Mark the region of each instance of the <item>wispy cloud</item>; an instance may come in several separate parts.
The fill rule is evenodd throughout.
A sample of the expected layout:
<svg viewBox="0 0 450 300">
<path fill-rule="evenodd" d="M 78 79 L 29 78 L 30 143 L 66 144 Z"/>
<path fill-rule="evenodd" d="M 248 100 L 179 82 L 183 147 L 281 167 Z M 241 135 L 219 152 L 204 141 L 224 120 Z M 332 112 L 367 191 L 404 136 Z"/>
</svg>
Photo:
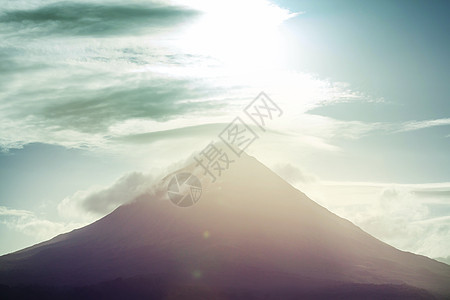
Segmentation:
<svg viewBox="0 0 450 300">
<path fill-rule="evenodd" d="M 294 184 L 313 199 L 333 212 L 351 221 L 372 235 L 402 250 L 425 255 L 434 258 L 444 258 L 449 256 L 450 245 L 447 237 L 450 233 L 450 205 L 448 201 L 450 193 L 450 182 L 417 184 L 408 184 L 373 182 L 322 181 L 315 175 L 316 181 L 298 181 Z"/>
<path fill-rule="evenodd" d="M 317 136 L 322 136 L 330 138 L 357 139 L 374 134 L 384 134 L 386 135 L 397 134 L 442 126 L 446 126 L 450 125 L 450 119 L 439 119 L 418 121 L 396 122 L 373 122 L 351 121 L 342 121 L 327 117 L 315 115 L 310 115 L 306 114 L 303 120 L 309 120 L 307 124 L 322 124 L 319 126 L 311 126 Z"/>
<path fill-rule="evenodd" d="M 444 119 L 425 120 L 423 121 L 413 121 L 407 122 L 402 124 L 400 129 L 399 130 L 400 132 L 407 131 L 411 131 L 440 126 L 445 126 L 450 125 L 450 118 L 446 118 Z"/>
<path fill-rule="evenodd" d="M 48 1 L 28 3 L 24 1 L 8 5 L 1 9 L 0 22 L 3 26 L 0 35 L 5 42 L 0 48 L 0 147 L 4 149 L 20 147 L 28 143 L 41 142 L 69 147 L 87 147 L 93 149 L 119 149 L 117 145 L 136 141 L 136 134 L 174 129 L 197 125 L 226 122 L 229 112 L 239 110 L 263 88 L 283 103 L 288 110 L 299 114 L 314 103 L 352 97 L 357 94 L 346 86 L 294 72 L 265 73 L 249 68 L 228 68 L 210 53 L 204 54 L 186 50 L 180 43 L 184 41 L 179 32 L 185 32 L 181 22 L 195 19 L 198 14 L 218 14 L 217 8 L 206 3 L 188 8 L 181 3 L 176 7 L 164 1 L 122 5 L 115 2 L 90 2 L 84 1 L 59 3 Z M 242 25 L 248 25 L 246 30 L 255 30 L 246 21 L 249 13 L 266 27 L 269 20 L 274 26 L 296 15 L 266 1 L 253 1 L 242 14 Z M 308 134 L 309 143 L 322 147 L 335 149 L 321 137 Z M 214 23 L 218 31 L 227 29 L 230 24 L 228 19 Z M 243 4 L 237 2 L 222 4 L 230 13 Z M 159 30 L 177 29 L 161 37 Z M 216 38 L 222 39 L 219 32 L 209 31 Z M 29 37 L 27 33 L 40 35 L 39 39 Z M 135 36 L 144 33 L 146 38 Z"/>
<path fill-rule="evenodd" d="M 306 183 L 306 184 L 317 181 L 318 177 L 299 168 L 299 167 L 289 163 L 279 163 L 270 168 L 281 177 L 288 182 L 295 185 L 297 183 Z"/>
<path fill-rule="evenodd" d="M 12 209 L 6 207 L 0 206 L 0 224 L 6 225 L 9 228 L 34 238 L 36 243 L 37 242 L 51 238 L 57 235 L 85 225 L 87 224 L 70 221 L 62 222 L 54 222 L 38 216 L 34 213 L 29 211 Z"/>
<path fill-rule="evenodd" d="M 6 208 L 8 207 L 0 206 L 0 216 L 7 216 L 24 217 L 31 216 L 32 214 L 31 212 L 24 210 L 10 209 Z"/>
<path fill-rule="evenodd" d="M 122 34 L 137 35 L 150 30 L 161 29 L 176 25 L 181 21 L 191 18 L 198 14 L 196 11 L 180 7 L 164 6 L 153 3 L 146 3 L 121 5 L 116 3 L 61 2 L 57 2 L 38 7 L 9 10 L 4 10 L 0 15 L 0 21 L 3 25 L 3 33 L 9 36 L 15 35 L 31 34 L 35 37 L 40 34 L 46 36 L 53 34 L 60 35 L 105 36 Z"/>
</svg>

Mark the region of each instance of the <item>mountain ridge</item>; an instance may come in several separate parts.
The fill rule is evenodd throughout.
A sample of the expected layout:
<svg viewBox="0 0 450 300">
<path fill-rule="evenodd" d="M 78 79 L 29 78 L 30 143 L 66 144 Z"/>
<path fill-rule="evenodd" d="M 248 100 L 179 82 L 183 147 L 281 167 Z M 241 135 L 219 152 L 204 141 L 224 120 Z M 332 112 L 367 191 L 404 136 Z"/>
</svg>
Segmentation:
<svg viewBox="0 0 450 300">
<path fill-rule="evenodd" d="M 24 284 L 66 286 L 85 286 L 117 279 L 145 275 L 163 276 L 168 286 L 189 285 L 203 285 L 220 288 L 226 286 L 238 289 L 272 289 L 289 288 L 306 289 L 313 286 L 327 288 L 337 284 L 406 285 L 429 291 L 438 298 L 450 296 L 450 266 L 428 258 L 399 250 L 371 236 L 349 221 L 338 216 L 321 206 L 293 187 L 254 158 L 244 153 L 213 184 L 194 163 L 189 165 L 178 172 L 190 172 L 199 177 L 203 187 L 203 193 L 198 203 L 190 207 L 179 208 L 168 200 L 166 189 L 171 176 L 164 178 L 151 194 L 144 195 L 129 204 L 123 205 L 101 219 L 87 226 L 59 236 L 46 242 L 0 257 L 0 284 L 15 286 Z"/>
</svg>

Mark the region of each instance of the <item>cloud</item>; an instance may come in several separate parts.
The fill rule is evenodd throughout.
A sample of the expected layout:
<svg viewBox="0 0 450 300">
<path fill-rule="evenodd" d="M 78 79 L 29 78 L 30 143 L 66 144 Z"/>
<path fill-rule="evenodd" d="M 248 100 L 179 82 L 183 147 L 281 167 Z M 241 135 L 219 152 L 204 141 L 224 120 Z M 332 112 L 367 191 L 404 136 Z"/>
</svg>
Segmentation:
<svg viewBox="0 0 450 300">
<path fill-rule="evenodd" d="M 224 123 L 214 123 L 210 124 L 205 124 L 194 126 L 181 127 L 177 128 L 164 130 L 133 134 L 125 134 L 113 139 L 116 140 L 124 141 L 128 143 L 141 144 L 153 143 L 158 141 L 172 139 L 177 140 L 188 137 L 192 138 L 195 137 L 201 137 L 205 139 L 216 137 L 228 124 Z"/>
<path fill-rule="evenodd" d="M 95 64 L 87 69 L 83 64 L 79 66 L 65 66 L 57 64 L 53 67 L 43 66 L 26 70 L 18 68 L 17 74 L 9 74 L 9 84 L 0 93 L 0 116 L 2 120 L 0 139 L 3 148 L 16 147 L 26 143 L 41 142 L 54 143 L 66 146 L 79 146 L 83 144 L 98 147 L 104 146 L 109 136 L 114 135 L 109 129 L 129 120 L 141 121 L 150 120 L 162 123 L 181 117 L 195 119 L 201 116 L 208 116 L 223 109 L 228 103 L 219 101 L 221 89 L 214 89 L 203 82 L 198 82 L 194 79 L 170 78 L 152 73 L 110 72 L 102 69 L 103 63 Z M 153 127 L 148 127 L 146 131 L 153 131 Z M 20 64 L 12 59 L 11 64 Z M 8 76 L 1 73 L 0 78 Z M 108 62 L 112 65 L 118 62 Z"/>
<path fill-rule="evenodd" d="M 402 124 L 400 129 L 398 130 L 401 132 L 407 131 L 411 131 L 423 129 L 433 127 L 450 125 L 450 118 L 446 118 L 444 119 L 425 120 L 423 121 L 413 121 L 407 122 Z"/>
<path fill-rule="evenodd" d="M 293 165 L 288 163 L 279 163 L 275 165 L 274 165 L 271 169 L 281 177 L 288 182 L 292 184 L 301 183 L 309 183 L 317 181 L 319 179 L 315 175 L 308 173 Z"/>
<path fill-rule="evenodd" d="M 304 119 L 308 120 L 308 124 L 317 124 L 321 125 L 311 128 L 315 131 L 314 135 L 323 137 L 329 139 L 335 138 L 348 139 L 358 139 L 377 134 L 390 135 L 430 128 L 441 126 L 446 126 L 450 125 L 450 119 L 440 119 L 419 121 L 397 122 L 373 122 L 351 121 L 344 121 L 322 116 L 305 114 Z"/>
<path fill-rule="evenodd" d="M 10 209 L 6 208 L 8 207 L 0 206 L 0 216 L 8 216 L 23 217 L 27 217 L 31 215 L 32 215 L 32 213 L 28 211 L 24 210 Z"/>
<path fill-rule="evenodd" d="M 340 216 L 349 220 L 373 236 L 399 249 L 427 256 L 448 263 L 450 244 L 450 201 L 450 182 L 414 184 L 371 182 L 327 181 L 313 175 L 314 180 L 301 180 L 304 176 L 300 169 L 293 166 L 288 166 L 286 174 L 277 173 L 289 181 L 289 175 L 296 174 L 298 176 L 291 176 L 290 182 L 315 201 Z"/>
<path fill-rule="evenodd" d="M 153 185 L 155 181 L 153 176 L 141 174 L 143 173 L 133 172 L 120 177 L 115 183 L 108 187 L 91 187 L 90 189 L 76 192 L 71 196 L 64 199 L 58 206 L 58 213 L 67 219 L 72 220 L 74 219 L 79 220 L 93 221 L 100 216 L 103 216 L 109 213 L 119 206 L 134 200 L 139 196 L 151 192 Z"/>
<path fill-rule="evenodd" d="M 5 225 L 9 228 L 34 238 L 36 242 L 52 238 L 57 235 L 80 227 L 86 225 L 86 223 L 66 222 L 55 222 L 36 216 L 33 212 L 22 210 L 10 209 L 6 207 L 0 206 L 0 223 Z"/>
<path fill-rule="evenodd" d="M 434 258 L 439 261 L 447 264 L 450 265 L 450 256 L 446 256 L 448 257 L 440 257 Z"/>
<path fill-rule="evenodd" d="M 242 5 L 240 1 L 190 4 L 190 9 L 181 0 L 176 7 L 163 0 L 146 4 L 134 2 L 125 5 L 115 1 L 97 2 L 79 1 L 59 2 L 49 1 L 8 3 L 1 9 L 0 22 L 4 25 L 0 35 L 5 41 L 0 50 L 0 148 L 6 149 L 34 142 L 45 142 L 69 147 L 118 148 L 117 144 L 144 140 L 144 136 L 134 136 L 148 132 L 172 130 L 171 121 L 180 120 L 176 127 L 183 127 L 222 122 L 211 118 L 224 115 L 252 97 L 264 87 L 270 95 L 280 101 L 286 113 L 284 127 L 278 131 L 301 132 L 301 140 L 317 148 L 334 151 L 339 150 L 336 139 L 357 139 L 377 132 L 392 133 L 448 124 L 448 119 L 403 123 L 380 123 L 346 122 L 304 113 L 312 107 L 345 101 L 372 101 L 371 97 L 350 89 L 346 84 L 317 78 L 311 75 L 284 71 L 262 72 L 253 68 L 222 68 L 219 57 L 187 51 L 182 44 L 185 37 L 178 33 L 183 21 L 191 22 L 199 13 L 228 34 L 229 25 L 228 17 L 215 20 L 216 15 L 223 15 L 222 8 L 231 13 L 240 7 L 239 19 L 245 27 L 249 16 L 268 27 L 268 19 L 276 25 L 296 15 L 267 1 L 257 0 Z M 224 38 L 207 26 L 186 26 L 198 34 L 205 31 L 220 40 Z M 159 35 L 153 28 L 176 28 L 174 35 Z M 249 24 L 247 30 L 255 30 L 266 41 L 266 33 Z M 21 32 L 28 32 L 39 39 L 20 36 Z M 144 130 L 131 129 L 130 123 L 137 127 L 150 126 Z M 120 133 L 117 129 L 128 125 L 129 131 Z M 245 61 L 252 55 L 239 54 Z M 244 33 L 242 40 L 252 44 Z M 145 31 L 145 37 L 135 37 Z M 247 32 L 238 28 L 235 33 Z M 200 34 L 200 39 L 204 42 L 204 35 Z"/>
<path fill-rule="evenodd" d="M 194 9 L 181 6 L 168 5 L 166 1 L 121 4 L 113 1 L 91 2 L 87 1 L 67 2 L 41 1 L 37 2 L 18 1 L 6 3 L 0 10 L 0 37 L 3 42 L 0 50 L 0 149 L 19 148 L 28 143 L 43 142 L 71 147 L 89 147 L 93 149 L 106 148 L 111 136 L 109 128 L 130 120 L 151 120 L 163 123 L 181 116 L 206 114 L 211 110 L 220 110 L 225 105 L 213 99 L 220 90 L 194 78 L 169 76 L 154 70 L 157 66 L 188 65 L 197 61 L 198 57 L 167 48 L 165 41 L 172 39 L 170 35 L 160 36 L 160 30 L 178 28 L 182 22 L 193 19 L 198 13 Z M 145 31 L 146 38 L 134 36 Z M 152 70 L 144 69 L 151 66 Z"/>
<path fill-rule="evenodd" d="M 197 16 L 198 12 L 181 7 L 163 6 L 152 3 L 146 5 L 142 3 L 122 5 L 117 3 L 104 3 L 70 2 L 68 1 L 48 4 L 40 7 L 25 9 L 5 10 L 0 15 L 0 22 L 4 26 L 3 31 L 10 30 L 7 35 L 15 35 L 27 33 L 36 37 L 36 35 L 52 35 L 105 36 L 122 34 L 135 35 L 154 29 L 161 29 L 165 27 L 172 27 L 187 19 Z"/>
<path fill-rule="evenodd" d="M 200 101 L 191 102 L 185 100 L 202 98 L 202 90 L 191 90 L 188 82 L 170 80 L 162 81 L 147 82 L 145 86 L 138 86 L 134 88 L 118 87 L 109 87 L 92 91 L 78 91 L 72 96 L 68 93 L 59 97 L 57 101 L 48 104 L 34 112 L 35 116 L 46 120 L 50 126 L 55 126 L 78 130 L 84 132 L 105 132 L 109 126 L 121 121 L 136 118 L 144 118 L 159 121 L 166 121 L 187 114 L 210 109 L 220 109 L 224 105 L 218 102 Z"/>
<path fill-rule="evenodd" d="M 335 152 L 341 150 L 336 141 L 340 139 L 358 139 L 378 132 L 390 134 L 439 123 L 380 123 L 346 122 L 304 113 L 311 107 L 345 101 L 373 101 L 370 97 L 352 89 L 346 84 L 317 78 L 311 75 L 284 71 L 265 72 L 243 69 L 223 68 L 214 57 L 187 51 L 177 43 L 184 39 L 176 34 L 162 37 L 152 29 L 179 26 L 182 21 L 195 19 L 197 9 L 204 14 L 220 12 L 212 6 L 189 8 L 158 3 L 124 5 L 114 2 L 95 3 L 83 2 L 47 3 L 36 6 L 26 3 L 14 7 L 10 5 L 3 9 L 0 19 L 7 26 L 0 34 L 6 41 L 0 49 L 0 148 L 7 149 L 34 142 L 43 142 L 71 147 L 83 147 L 113 151 L 122 145 L 162 139 L 174 129 L 229 121 L 221 119 L 229 112 L 236 111 L 258 93 L 262 86 L 288 112 L 282 117 L 286 120 L 277 131 L 294 133 L 294 138 L 317 149 Z M 253 8 L 261 6 L 261 15 L 266 13 L 279 23 L 295 15 L 265 1 L 255 1 L 254 5 L 247 4 L 244 19 Z M 44 41 L 14 35 L 34 27 L 33 33 L 50 34 Z M 148 29 L 145 39 L 134 36 Z M 239 3 L 225 4 L 231 10 Z M 174 120 L 178 121 L 175 128 L 172 124 Z M 151 134 L 161 130 L 161 134 Z"/>
<path fill-rule="evenodd" d="M 257 72 L 253 69 L 229 69 L 221 65 L 219 58 L 186 50 L 183 46 L 184 37 L 181 22 L 191 22 L 200 10 L 202 14 L 221 14 L 214 5 L 203 3 L 209 9 L 203 10 L 198 7 L 172 6 L 163 1 L 147 4 L 135 3 L 124 5 L 117 2 L 91 2 L 85 1 L 56 3 L 52 1 L 28 2 L 20 1 L 1 7 L 0 22 L 3 26 L 0 35 L 5 42 L 0 49 L 0 149 L 21 148 L 24 144 L 37 142 L 97 150 L 115 151 L 125 144 L 133 144 L 138 140 L 163 138 L 174 129 L 229 121 L 227 113 L 239 110 L 270 82 L 270 88 L 279 99 L 286 99 L 292 112 L 303 111 L 295 98 L 302 97 L 306 103 L 322 101 L 324 97 L 332 101 L 343 96 L 349 97 L 352 93 L 348 88 L 303 74 L 284 72 L 275 73 Z M 248 30 L 256 28 L 247 22 L 248 13 L 252 15 L 267 26 L 268 16 L 277 24 L 295 15 L 266 1 L 252 1 L 239 15 Z M 328 149 L 336 149 L 321 137 L 309 136 L 309 143 Z M 231 13 L 241 5 L 239 1 L 223 4 Z M 160 35 L 155 28 L 177 28 L 169 34 Z M 221 18 L 220 29 L 227 30 L 229 23 L 228 18 Z M 280 81 L 272 82 L 274 77 L 280 77 Z M 160 130 L 161 134 L 149 134 Z M 135 35 L 145 33 L 145 37 Z"/>
<path fill-rule="evenodd" d="M 309 194 L 322 194 L 320 201 L 323 205 L 339 215 L 350 220 L 372 235 L 389 244 L 403 250 L 425 255 L 433 258 L 449 256 L 450 242 L 447 238 L 450 234 L 450 205 L 447 200 L 450 189 L 450 183 L 430 184 L 397 184 L 375 183 L 357 183 L 343 182 L 336 184 L 322 181 L 320 186 L 313 187 L 309 186 Z"/>
</svg>

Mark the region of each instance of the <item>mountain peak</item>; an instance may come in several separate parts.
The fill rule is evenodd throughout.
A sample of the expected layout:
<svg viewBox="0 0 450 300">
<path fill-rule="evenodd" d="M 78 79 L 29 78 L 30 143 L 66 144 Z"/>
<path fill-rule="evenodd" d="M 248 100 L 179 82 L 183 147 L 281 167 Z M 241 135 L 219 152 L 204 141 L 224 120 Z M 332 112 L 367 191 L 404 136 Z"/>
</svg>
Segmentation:
<svg viewBox="0 0 450 300">
<path fill-rule="evenodd" d="M 90 225 L 67 234 L 51 243 L 45 243 L 17 253 L 0 257 L 0 283 L 17 284 L 66 285 L 72 286 L 93 284 L 118 278 L 128 278 L 144 274 L 160 277 L 171 284 L 205 285 L 217 288 L 231 287 L 254 290 L 287 288 L 301 290 L 314 287 L 335 287 L 339 285 L 372 284 L 405 285 L 427 290 L 438 296 L 449 295 L 450 267 L 425 257 L 400 251 L 372 237 L 350 222 L 337 216 L 308 198 L 254 158 L 242 152 L 215 179 L 198 163 L 199 157 L 185 167 L 165 177 L 151 195 L 144 195 L 133 203 L 120 207 L 109 215 Z M 182 195 L 191 195 L 191 204 L 188 197 L 182 200 Z"/>
</svg>

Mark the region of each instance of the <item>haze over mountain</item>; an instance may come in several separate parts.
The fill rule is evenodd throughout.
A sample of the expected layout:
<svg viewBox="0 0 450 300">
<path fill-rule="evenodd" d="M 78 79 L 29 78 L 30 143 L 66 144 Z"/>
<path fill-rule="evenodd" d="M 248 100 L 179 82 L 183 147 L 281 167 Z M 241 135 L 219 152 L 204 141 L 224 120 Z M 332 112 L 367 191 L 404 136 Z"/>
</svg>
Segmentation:
<svg viewBox="0 0 450 300">
<path fill-rule="evenodd" d="M 244 298 L 279 297 L 289 298 L 295 295 L 309 295 L 314 298 L 343 297 L 430 299 L 450 297 L 450 266 L 422 256 L 398 250 L 374 238 L 350 222 L 330 212 L 290 185 L 255 159 L 243 153 L 241 158 L 237 158 L 214 184 L 198 167 L 192 164 L 164 178 L 150 194 L 144 195 L 132 203 L 120 207 L 110 214 L 90 225 L 56 237 L 51 240 L 17 252 L 0 257 L 0 284 L 12 286 L 89 287 L 97 291 L 113 290 L 116 285 L 124 285 L 133 292 L 135 285 L 124 282 L 141 280 L 154 298 L 201 296 L 212 299 L 224 297 L 238 298 L 234 291 Z M 174 175 L 183 172 L 194 173 L 200 180 L 203 187 L 202 196 L 196 205 L 183 208 L 177 207 L 167 198 L 167 185 Z M 5 287 L 4 294 L 15 292 Z M 113 281 L 121 277 L 124 281 Z"/>
</svg>

